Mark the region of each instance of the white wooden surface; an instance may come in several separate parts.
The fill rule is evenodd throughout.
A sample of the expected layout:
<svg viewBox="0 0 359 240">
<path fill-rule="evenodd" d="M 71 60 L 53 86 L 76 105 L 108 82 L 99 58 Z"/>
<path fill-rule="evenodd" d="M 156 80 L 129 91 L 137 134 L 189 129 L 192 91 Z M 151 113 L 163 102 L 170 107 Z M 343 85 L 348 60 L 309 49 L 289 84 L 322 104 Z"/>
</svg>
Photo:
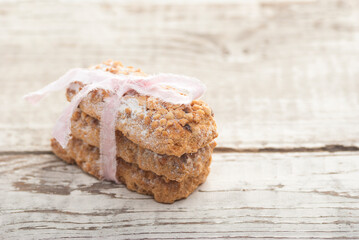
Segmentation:
<svg viewBox="0 0 359 240">
<path fill-rule="evenodd" d="M 170 205 L 157 203 L 149 197 L 130 192 L 121 185 L 102 183 L 83 173 L 76 167 L 65 164 L 49 154 L 35 155 L 3 155 L 0 159 L 0 191 L 7 194 L 0 194 L 1 210 L 1 223 L 4 239 L 24 237 L 29 238 L 101 238 L 105 237 L 135 239 L 222 239 L 239 238 L 298 239 L 333 239 L 340 238 L 359 239 L 359 192 L 357 187 L 359 172 L 358 151 L 345 153 L 281 153 L 215 154 L 211 173 L 206 183 L 187 199 Z"/>
<path fill-rule="evenodd" d="M 185 1 L 178 4 L 165 1 L 40 1 L 0 0 L 0 146 L 0 239 L 106 238 L 119 239 L 223 239 L 236 238 L 253 239 L 355 239 L 359 238 L 359 12 L 359 2 L 355 0 L 295 0 Z M 130 192 L 121 185 L 103 183 L 60 161 L 50 153 L 49 140 L 53 124 L 66 103 L 63 92 L 53 95 L 36 107 L 30 106 L 21 100 L 21 96 L 54 80 L 70 68 L 91 66 L 109 58 L 121 60 L 126 64 L 142 67 L 146 72 L 171 72 L 195 76 L 204 81 L 208 88 L 205 98 L 214 110 L 220 134 L 211 173 L 206 183 L 187 199 L 168 205 L 156 203 L 149 197 Z"/>
</svg>

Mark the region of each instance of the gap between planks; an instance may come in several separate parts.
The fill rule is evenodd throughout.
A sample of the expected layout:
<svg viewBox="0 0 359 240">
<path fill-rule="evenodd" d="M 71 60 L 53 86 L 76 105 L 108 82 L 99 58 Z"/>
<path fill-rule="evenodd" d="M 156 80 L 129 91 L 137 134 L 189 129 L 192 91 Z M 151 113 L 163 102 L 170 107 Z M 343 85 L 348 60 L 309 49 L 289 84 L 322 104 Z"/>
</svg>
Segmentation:
<svg viewBox="0 0 359 240">
<path fill-rule="evenodd" d="M 354 146 L 336 145 L 324 145 L 326 146 L 309 148 L 304 147 L 292 148 L 274 148 L 270 147 L 266 148 L 239 148 L 221 147 L 217 147 L 214 149 L 214 153 L 284 153 L 307 152 L 336 152 L 359 151 L 359 147 Z M 52 154 L 52 151 L 0 151 L 0 156 L 5 155 L 23 155 L 30 154 L 35 155 Z"/>
<path fill-rule="evenodd" d="M 271 147 L 265 148 L 240 148 L 220 147 L 216 147 L 214 150 L 215 153 L 266 153 L 264 152 L 273 153 L 285 153 L 306 152 L 333 152 L 354 151 L 359 151 L 359 147 L 355 146 L 335 145 L 324 145 L 326 146 L 318 147 L 311 147 L 313 148 L 308 147 L 286 148 L 275 148 Z"/>
</svg>

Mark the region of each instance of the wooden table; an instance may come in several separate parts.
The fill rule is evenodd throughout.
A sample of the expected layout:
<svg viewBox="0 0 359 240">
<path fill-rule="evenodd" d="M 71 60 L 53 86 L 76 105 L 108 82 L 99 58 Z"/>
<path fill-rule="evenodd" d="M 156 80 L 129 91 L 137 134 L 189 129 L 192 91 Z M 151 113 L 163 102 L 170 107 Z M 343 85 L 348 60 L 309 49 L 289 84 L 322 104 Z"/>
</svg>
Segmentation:
<svg viewBox="0 0 359 240">
<path fill-rule="evenodd" d="M 1 0 L 0 5 L 0 78 L 2 92 L 0 98 L 0 238 L 7 239 L 99 238 L 128 239 L 228 239 L 236 238 L 287 239 L 359 239 L 359 2 L 354 0 L 344 1 L 264 0 L 254 1 L 185 1 L 181 3 L 129 1 L 11 1 Z M 150 197 L 131 192 L 121 185 L 98 181 L 80 170 L 57 159 L 50 151 L 49 142 L 51 129 L 65 104 L 64 92 L 53 95 L 36 107 L 31 106 L 22 100 L 21 96 L 54 80 L 70 68 L 90 66 L 109 58 L 121 60 L 126 64 L 140 66 L 147 72 L 171 72 L 194 76 L 203 80 L 208 88 L 205 98 L 214 110 L 220 134 L 210 174 L 206 182 L 187 199 L 169 205 L 157 203 Z"/>
</svg>

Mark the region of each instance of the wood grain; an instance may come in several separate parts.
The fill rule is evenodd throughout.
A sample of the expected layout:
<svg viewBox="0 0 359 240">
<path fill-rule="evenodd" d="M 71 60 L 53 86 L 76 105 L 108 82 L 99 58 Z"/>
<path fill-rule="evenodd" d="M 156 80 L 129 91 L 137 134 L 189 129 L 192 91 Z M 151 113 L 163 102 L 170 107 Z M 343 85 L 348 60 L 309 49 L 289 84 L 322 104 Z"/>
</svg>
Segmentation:
<svg viewBox="0 0 359 240">
<path fill-rule="evenodd" d="M 215 0 L 170 2 L 164 1 L 44 1 L 0 0 L 0 177 L 0 239 L 108 238 L 113 239 L 359 239 L 359 66 L 359 2 L 355 0 L 295 0 L 221 1 Z M 208 181 L 187 199 L 168 205 L 156 203 L 149 197 L 128 191 L 123 185 L 101 182 L 85 174 L 75 166 L 67 165 L 50 153 L 49 140 L 53 124 L 66 104 L 64 92 L 54 94 L 38 106 L 32 106 L 22 101 L 21 96 L 56 79 L 70 68 L 91 66 L 110 58 L 121 60 L 126 64 L 138 66 L 148 73 L 169 72 L 195 76 L 204 81 L 208 88 L 205 98 L 214 110 L 219 130 L 218 144 Z"/>
<path fill-rule="evenodd" d="M 75 166 L 66 164 L 52 155 L 47 154 L 29 155 L 4 155 L 0 157 L 0 169 L 1 235 L 3 239 L 34 238 L 38 239 L 61 238 L 81 238 L 100 237 L 134 239 L 218 239 L 242 238 L 279 239 L 335 239 L 340 238 L 359 239 L 359 196 L 357 181 L 359 174 L 358 151 L 345 153 L 269 153 L 215 154 L 211 173 L 207 181 L 186 200 L 179 201 L 171 205 L 157 203 L 149 197 L 128 191 L 123 185 L 117 185 L 105 182 L 101 183 L 92 177 L 83 173 Z"/>
<path fill-rule="evenodd" d="M 220 134 L 218 141 L 218 147 L 241 149 L 274 147 L 279 148 L 306 147 L 311 148 L 333 145 L 358 146 L 359 122 L 359 25 L 359 2 L 354 0 L 302 1 L 202 1 L 193 4 L 189 1 L 173 4 L 160 1 L 143 2 L 133 1 L 37 1 L 0 1 L 0 80 L 3 91 L 1 95 L 0 151 L 49 151 L 48 141 L 53 124 L 65 105 L 63 94 L 58 94 L 49 98 L 38 107 L 32 107 L 22 101 L 21 96 L 54 80 L 70 68 L 90 66 L 109 58 L 122 60 L 127 64 L 143 67 L 146 72 L 171 72 L 195 76 L 207 83 L 208 89 L 205 97 L 215 112 Z"/>
</svg>

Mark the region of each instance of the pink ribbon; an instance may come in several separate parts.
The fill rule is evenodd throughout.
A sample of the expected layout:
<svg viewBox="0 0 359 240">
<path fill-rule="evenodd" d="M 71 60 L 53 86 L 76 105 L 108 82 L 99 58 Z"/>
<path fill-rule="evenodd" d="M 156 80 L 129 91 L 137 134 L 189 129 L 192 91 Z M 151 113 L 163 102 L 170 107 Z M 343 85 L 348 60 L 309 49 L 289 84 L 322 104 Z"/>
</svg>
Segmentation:
<svg viewBox="0 0 359 240">
<path fill-rule="evenodd" d="M 65 149 L 70 138 L 71 128 L 71 118 L 82 99 L 95 89 L 102 89 L 110 92 L 110 97 L 105 99 L 104 108 L 101 114 L 100 129 L 100 174 L 104 179 L 118 182 L 116 175 L 117 168 L 116 153 L 116 142 L 115 131 L 117 112 L 117 105 L 122 96 L 132 89 L 140 94 L 154 97 L 166 102 L 177 104 L 190 104 L 193 100 L 202 96 L 206 88 L 199 80 L 191 77 L 171 74 L 159 74 L 145 77 L 132 75 L 117 75 L 101 70 L 93 70 L 77 68 L 71 70 L 54 82 L 35 92 L 25 95 L 24 98 L 31 103 L 35 104 L 41 100 L 47 95 L 52 92 L 64 89 L 72 82 L 77 81 L 84 83 L 85 85 L 75 96 L 60 116 L 55 125 L 53 132 L 53 136 L 60 144 Z"/>
</svg>

